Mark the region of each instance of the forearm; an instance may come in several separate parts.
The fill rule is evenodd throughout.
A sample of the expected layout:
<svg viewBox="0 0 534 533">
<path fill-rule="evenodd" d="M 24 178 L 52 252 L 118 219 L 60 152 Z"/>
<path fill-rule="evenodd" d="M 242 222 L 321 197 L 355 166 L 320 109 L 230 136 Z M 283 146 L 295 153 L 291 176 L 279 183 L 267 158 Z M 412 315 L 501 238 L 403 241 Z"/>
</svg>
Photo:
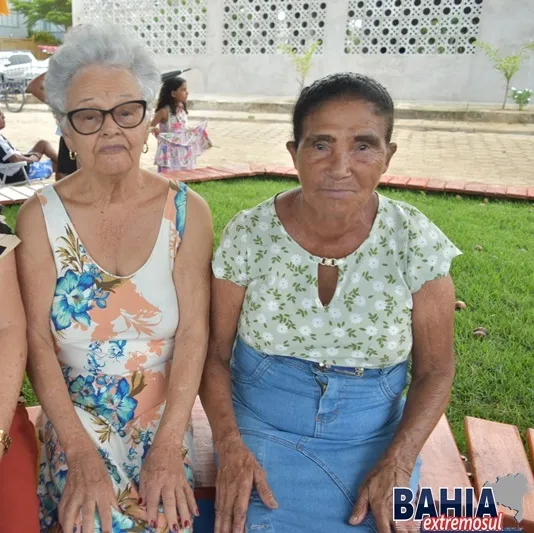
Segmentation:
<svg viewBox="0 0 534 533">
<path fill-rule="evenodd" d="M 177 336 L 166 398 L 166 407 L 156 435 L 157 440 L 181 442 L 188 427 L 192 409 L 198 390 L 207 348 L 207 327 L 202 331 Z"/>
<path fill-rule="evenodd" d="M 0 367 L 2 371 L 0 374 L 0 428 L 8 433 L 18 400 L 25 370 L 27 351 L 26 334 L 26 330 L 24 325 L 11 324 L 7 327 L 0 328 Z"/>
<path fill-rule="evenodd" d="M 415 463 L 417 457 L 444 412 L 448 402 L 454 377 L 454 367 L 450 368 L 432 371 L 413 379 L 408 391 L 404 413 L 392 443 L 386 453 L 386 457 L 394 459 L 401 458 L 409 464 Z"/>
<path fill-rule="evenodd" d="M 61 445 L 66 454 L 68 461 L 68 457 L 93 445 L 78 416 L 71 401 L 61 368 L 53 347 L 44 341 L 33 342 L 30 335 L 28 358 L 28 375 L 38 398 L 46 415 L 54 427 Z"/>
<path fill-rule="evenodd" d="M 215 449 L 228 436 L 234 434 L 239 436 L 239 431 L 233 408 L 232 395 L 231 375 L 229 361 L 218 356 L 208 355 L 203 374 L 200 390 L 200 397 L 211 426 Z"/>
<path fill-rule="evenodd" d="M 20 162 L 24 162 L 28 163 L 28 164 L 37 162 L 38 160 L 36 156 L 28 156 L 21 154 L 15 154 L 9 158 L 9 162 L 14 163 Z"/>
</svg>

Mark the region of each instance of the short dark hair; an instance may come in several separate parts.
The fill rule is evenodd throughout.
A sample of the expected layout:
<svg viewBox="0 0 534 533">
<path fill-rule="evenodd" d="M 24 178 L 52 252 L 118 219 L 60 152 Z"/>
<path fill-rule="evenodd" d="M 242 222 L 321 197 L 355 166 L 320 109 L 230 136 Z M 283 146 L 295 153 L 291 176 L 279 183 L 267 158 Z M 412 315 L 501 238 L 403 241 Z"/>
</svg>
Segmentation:
<svg viewBox="0 0 534 533">
<path fill-rule="evenodd" d="M 361 74 L 350 72 L 331 74 L 318 80 L 302 90 L 293 110 L 293 129 L 294 141 L 297 147 L 301 139 L 304 121 L 310 113 L 326 102 L 347 97 L 365 101 L 374 104 L 376 114 L 383 117 L 387 120 L 386 142 L 390 143 L 392 135 L 394 122 L 394 105 L 391 97 L 386 88 L 372 78 Z"/>
</svg>

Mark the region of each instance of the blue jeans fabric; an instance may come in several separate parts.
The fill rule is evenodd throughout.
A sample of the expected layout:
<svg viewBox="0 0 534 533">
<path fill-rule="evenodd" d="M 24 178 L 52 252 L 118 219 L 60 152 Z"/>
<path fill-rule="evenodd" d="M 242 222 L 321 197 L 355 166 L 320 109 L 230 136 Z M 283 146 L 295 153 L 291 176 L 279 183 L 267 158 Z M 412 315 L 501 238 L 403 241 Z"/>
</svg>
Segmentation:
<svg viewBox="0 0 534 533">
<path fill-rule="evenodd" d="M 389 446 L 402 416 L 404 401 L 402 394 L 408 380 L 408 361 L 383 369 L 366 369 L 361 376 L 336 371 L 336 367 L 325 369 L 314 363 L 299 359 L 260 353 L 238 338 L 235 344 L 231 365 L 233 404 L 242 438 L 266 472 L 268 482 L 279 505 L 277 510 L 269 510 L 263 504 L 254 488 L 247 516 L 247 532 L 268 533 L 376 533 L 376 524 L 370 512 L 361 526 L 350 526 L 348 521 L 357 497 L 359 487 L 370 470 Z M 421 463 L 418 458 L 411 479 L 412 490 L 417 490 Z"/>
</svg>

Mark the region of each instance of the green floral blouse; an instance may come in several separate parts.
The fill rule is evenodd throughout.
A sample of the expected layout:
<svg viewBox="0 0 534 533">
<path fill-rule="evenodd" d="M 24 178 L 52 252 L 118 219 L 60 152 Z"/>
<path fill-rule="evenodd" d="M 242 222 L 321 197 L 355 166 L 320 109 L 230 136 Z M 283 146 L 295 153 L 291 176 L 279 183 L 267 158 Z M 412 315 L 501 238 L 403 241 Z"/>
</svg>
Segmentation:
<svg viewBox="0 0 534 533">
<path fill-rule="evenodd" d="M 387 367 L 402 362 L 410 356 L 412 345 L 412 297 L 427 281 L 447 275 L 453 258 L 461 253 L 442 232 L 419 211 L 410 205 L 379 195 L 379 208 L 369 235 L 356 251 L 338 261 L 338 282 L 332 301 L 324 307 L 318 296 L 318 266 L 321 258 L 310 254 L 288 235 L 276 214 L 275 196 L 253 208 L 239 213 L 227 225 L 213 260 L 212 268 L 215 278 L 228 280 L 247 288 L 237 331 L 244 341 L 257 350 L 267 354 L 296 357 L 327 364 L 367 368 Z"/>
</svg>

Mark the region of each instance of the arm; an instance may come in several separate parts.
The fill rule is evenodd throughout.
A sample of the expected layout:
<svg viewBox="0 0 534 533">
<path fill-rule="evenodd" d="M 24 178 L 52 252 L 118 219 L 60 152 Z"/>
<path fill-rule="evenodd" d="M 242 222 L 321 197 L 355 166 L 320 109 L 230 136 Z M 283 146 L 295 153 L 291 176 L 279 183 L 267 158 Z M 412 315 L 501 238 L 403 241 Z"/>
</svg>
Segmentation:
<svg viewBox="0 0 534 533">
<path fill-rule="evenodd" d="M 64 531 L 72 531 L 81 509 L 88 520 L 82 525 L 89 533 L 93 531 L 93 517 L 97 506 L 104 531 L 111 531 L 111 506 L 118 507 L 108 471 L 74 409 L 55 350 L 50 325 L 50 313 L 56 286 L 56 268 L 48 241 L 44 218 L 37 196 L 33 196 L 20 210 L 17 222 L 17 233 L 23 242 L 17 247 L 17 257 L 22 294 L 30 327 L 27 332 L 28 342 L 28 374 L 45 413 L 53 426 L 66 456 L 68 471 L 67 478 L 58 509 L 58 519 Z"/>
<path fill-rule="evenodd" d="M 2 305 L 0 305 L 0 367 L 2 371 L 0 375 L 0 428 L 8 433 L 20 393 L 20 389 L 24 375 L 27 354 L 26 331 L 26 321 L 17 276 L 15 254 L 9 251 L 5 257 L 0 258 L 0 293 L 2 297 Z M 0 460 L 3 455 L 3 447 L 0 446 Z"/>
<path fill-rule="evenodd" d="M 379 533 L 389 533 L 392 523 L 392 490 L 394 486 L 408 487 L 417 457 L 443 413 L 448 402 L 455 371 L 453 348 L 454 288 L 451 278 L 448 276 L 426 282 L 413 296 L 412 325 L 413 338 L 412 359 L 412 381 L 410 385 L 402 418 L 392 442 L 382 458 L 369 474 L 359 492 L 359 496 L 350 519 L 352 526 L 362 522 L 370 506 L 376 519 Z M 397 530 L 410 530 L 413 526 L 407 522 L 396 526 Z"/>
<path fill-rule="evenodd" d="M 72 405 L 56 353 L 50 327 L 50 313 L 56 285 L 56 270 L 47 235 L 44 218 L 38 200 L 35 195 L 20 208 L 17 221 L 17 234 L 22 242 L 16 249 L 21 289 L 29 323 L 32 327 L 28 329 L 28 373 L 38 398 L 55 429 L 62 447 L 65 451 L 68 461 L 71 455 L 93 446 L 80 421 Z"/>
<path fill-rule="evenodd" d="M 455 300 L 455 294 L 452 279 L 448 276 L 425 283 L 421 289 L 413 295 L 412 327 L 413 335 L 412 362 L 412 381 L 409 388 L 405 408 L 402 419 L 392 443 L 387 452 L 387 456 L 413 465 L 422 448 L 443 414 L 447 405 L 454 378 L 455 370 L 453 347 L 453 331 Z M 421 411 L 421 404 L 426 407 Z"/>
<path fill-rule="evenodd" d="M 168 122 L 168 108 L 162 108 L 156 112 L 150 124 L 151 131 L 155 136 L 159 136 L 159 129 L 157 125 L 163 122 Z"/>
<path fill-rule="evenodd" d="M 142 470 L 140 488 L 141 498 L 147 502 L 147 513 L 149 521 L 157 521 L 157 507 L 162 496 L 164 504 L 164 509 L 169 528 L 178 523 L 176 510 L 178 509 L 183 524 L 198 512 L 193 493 L 186 480 L 181 453 L 181 445 L 188 426 L 193 405 L 197 394 L 207 350 L 209 324 L 210 266 L 213 244 L 213 234 L 211 216 L 207 203 L 193 191 L 189 190 L 184 235 L 176 258 L 173 275 L 180 309 L 180 321 L 175 337 L 175 346 L 166 397 L 166 406 L 155 438 Z"/>
<path fill-rule="evenodd" d="M 237 331 L 238 322 L 245 295 L 246 289 L 229 281 L 213 277 L 210 320 L 210 334 L 207 357 L 200 389 L 200 398 L 209 420 L 212 431 L 214 446 L 217 452 L 229 435 L 240 439 L 240 435 L 234 413 L 232 402 L 230 367 L 230 360 L 232 356 L 232 349 Z"/>
<path fill-rule="evenodd" d="M 46 73 L 43 73 L 31 80 L 28 85 L 26 90 L 42 102 L 46 104 L 46 96 L 44 88 L 44 81 Z"/>
<path fill-rule="evenodd" d="M 8 158 L 9 163 L 23 162 L 24 161 L 28 163 L 28 164 L 37 162 L 41 160 L 40 154 L 36 153 L 32 153 L 31 155 L 25 155 L 18 153 L 17 153 Z"/>
<path fill-rule="evenodd" d="M 232 349 L 246 289 L 230 281 L 213 278 L 210 327 L 210 335 L 207 359 L 200 390 L 200 396 L 212 429 L 214 446 L 219 459 L 216 493 L 216 513 L 215 533 L 243 532 L 252 488 L 255 484 L 263 503 L 269 508 L 275 509 L 278 505 L 268 484 L 265 473 L 251 452 L 242 441 L 233 409 L 230 364 Z"/>
</svg>

